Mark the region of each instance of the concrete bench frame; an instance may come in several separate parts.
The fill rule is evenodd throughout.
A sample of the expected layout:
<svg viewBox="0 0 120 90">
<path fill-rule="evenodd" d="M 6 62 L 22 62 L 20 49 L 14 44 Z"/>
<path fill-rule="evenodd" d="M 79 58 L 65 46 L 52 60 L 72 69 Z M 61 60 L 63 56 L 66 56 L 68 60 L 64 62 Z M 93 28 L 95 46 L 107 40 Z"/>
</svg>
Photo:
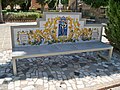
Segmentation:
<svg viewBox="0 0 120 90">
<path fill-rule="evenodd" d="M 13 70 L 13 74 L 16 75 L 17 75 L 17 69 L 16 60 L 19 59 L 28 58 L 35 57 L 46 56 L 61 55 L 76 53 L 88 52 L 99 51 L 105 50 L 109 50 L 108 56 L 106 57 L 105 58 L 109 60 L 110 60 L 112 56 L 113 48 L 111 45 L 106 44 L 102 42 L 101 41 L 102 33 L 102 29 L 101 32 L 99 40 L 97 40 L 89 42 L 82 42 L 70 43 L 72 42 L 66 43 L 59 44 L 61 43 L 59 43 L 47 45 L 45 44 L 46 45 L 34 46 L 24 46 L 16 47 L 15 44 L 15 35 L 14 37 L 15 33 L 15 29 L 24 28 L 24 29 L 27 28 L 39 28 L 39 25 L 30 25 L 32 26 L 28 25 L 30 26 L 25 25 L 27 26 L 13 26 L 11 27 L 12 45 L 12 56 Z M 93 25 L 94 28 L 97 25 Z M 101 24 L 100 26 L 102 27 Z M 37 23 L 39 24 L 39 22 Z M 88 26 L 90 26 L 89 24 Z M 87 28 L 87 25 L 86 26 Z"/>
<path fill-rule="evenodd" d="M 50 46 L 46 49 L 53 48 L 54 48 L 54 51 L 49 51 L 44 53 L 37 50 L 40 50 L 38 46 L 29 47 L 17 48 L 13 48 L 12 60 L 13 64 L 13 71 L 14 75 L 17 75 L 17 70 L 16 66 L 17 68 L 16 61 L 17 59 L 30 58 L 35 57 L 46 56 L 61 55 L 76 53 L 86 52 L 99 51 L 105 50 L 109 50 L 109 52 L 108 57 L 105 57 L 109 60 L 110 60 L 112 56 L 113 47 L 104 43 L 100 42 L 88 42 L 84 43 L 80 43 L 72 44 L 73 43 L 69 44 L 64 44 L 65 47 L 68 47 L 70 44 L 70 46 L 74 46 L 79 44 L 80 48 L 79 47 L 75 48 L 77 47 L 72 47 L 72 49 L 68 48 L 68 50 L 65 50 L 61 51 L 63 50 L 57 51 L 59 50 L 53 47 L 59 46 L 57 47 L 61 46 L 61 44 L 51 45 L 45 45 L 45 47 L 44 46 L 43 51 L 46 46 Z M 27 54 L 29 53 L 29 49 L 37 49 L 32 51 L 37 51 L 32 53 L 33 54 Z M 91 47 L 93 46 L 91 45 L 98 45 L 98 47 L 88 48 L 89 47 L 85 46 L 86 44 L 90 46 Z M 83 46 L 85 47 L 82 47 Z M 85 48 L 86 47 L 86 50 Z"/>
</svg>

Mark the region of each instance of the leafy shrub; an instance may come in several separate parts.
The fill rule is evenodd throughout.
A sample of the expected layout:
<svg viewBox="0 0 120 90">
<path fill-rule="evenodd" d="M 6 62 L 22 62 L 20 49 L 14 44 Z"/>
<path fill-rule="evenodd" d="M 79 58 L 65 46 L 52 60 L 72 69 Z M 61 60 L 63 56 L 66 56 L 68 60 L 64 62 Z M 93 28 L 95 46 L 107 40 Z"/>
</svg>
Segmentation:
<svg viewBox="0 0 120 90">
<path fill-rule="evenodd" d="M 29 10 L 29 12 L 36 12 L 37 10 L 32 8 L 32 9 Z"/>
<path fill-rule="evenodd" d="M 109 22 L 107 24 L 106 31 L 105 29 L 106 36 L 110 43 L 110 44 L 114 46 L 114 48 L 115 48 L 120 51 L 120 1 L 118 0 L 110 0 L 109 3 L 109 7 L 107 13 L 108 18 Z"/>
</svg>

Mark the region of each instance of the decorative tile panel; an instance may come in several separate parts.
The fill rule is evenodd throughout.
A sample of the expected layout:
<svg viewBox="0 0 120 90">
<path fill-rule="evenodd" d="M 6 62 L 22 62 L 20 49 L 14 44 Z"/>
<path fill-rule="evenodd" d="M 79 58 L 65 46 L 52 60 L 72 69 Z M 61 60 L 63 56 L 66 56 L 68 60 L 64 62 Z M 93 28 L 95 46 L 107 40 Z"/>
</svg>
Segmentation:
<svg viewBox="0 0 120 90">
<path fill-rule="evenodd" d="M 14 30 L 15 40 L 14 38 L 15 46 L 28 46 L 39 45 L 48 44 L 63 43 L 78 42 L 82 42 L 89 41 L 89 42 L 93 41 L 100 40 L 101 32 L 101 26 L 92 26 L 87 25 L 87 26 L 88 27 L 84 26 L 84 21 L 79 21 L 78 15 L 77 18 L 69 15 L 57 15 L 56 18 L 54 14 L 54 18 L 51 18 L 51 17 L 49 14 L 47 18 L 46 16 L 46 21 L 40 21 L 40 27 L 38 28 L 17 28 Z"/>
</svg>

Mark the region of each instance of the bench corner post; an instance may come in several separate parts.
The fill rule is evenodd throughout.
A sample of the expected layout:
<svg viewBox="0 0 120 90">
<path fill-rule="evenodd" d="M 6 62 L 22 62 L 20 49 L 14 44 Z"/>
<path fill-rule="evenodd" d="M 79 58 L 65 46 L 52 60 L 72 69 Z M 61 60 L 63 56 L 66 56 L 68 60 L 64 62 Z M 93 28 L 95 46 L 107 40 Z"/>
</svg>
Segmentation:
<svg viewBox="0 0 120 90">
<path fill-rule="evenodd" d="M 17 71 L 16 64 L 16 59 L 14 58 L 12 58 L 13 70 L 13 74 L 16 75 L 17 75 Z"/>
<path fill-rule="evenodd" d="M 108 59 L 111 60 L 113 50 L 113 46 L 109 51 L 109 55 Z"/>
</svg>

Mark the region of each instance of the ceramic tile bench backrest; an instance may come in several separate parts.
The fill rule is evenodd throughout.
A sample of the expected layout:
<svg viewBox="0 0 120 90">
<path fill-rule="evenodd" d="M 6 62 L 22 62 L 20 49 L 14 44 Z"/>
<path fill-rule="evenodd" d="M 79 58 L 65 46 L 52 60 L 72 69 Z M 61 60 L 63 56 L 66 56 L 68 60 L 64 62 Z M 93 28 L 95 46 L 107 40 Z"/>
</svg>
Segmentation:
<svg viewBox="0 0 120 90">
<path fill-rule="evenodd" d="M 45 12 L 43 16 L 43 18 L 37 20 L 37 25 L 31 25 L 17 26 L 13 26 L 12 29 L 11 33 L 12 35 L 12 47 L 19 47 L 32 46 L 48 44 L 62 43 L 69 43 L 86 42 L 101 41 L 102 27 L 102 25 L 100 24 L 86 24 L 86 20 L 81 17 L 82 15 L 81 13 L 69 12 L 70 13 L 61 12 L 51 13 Z"/>
</svg>

